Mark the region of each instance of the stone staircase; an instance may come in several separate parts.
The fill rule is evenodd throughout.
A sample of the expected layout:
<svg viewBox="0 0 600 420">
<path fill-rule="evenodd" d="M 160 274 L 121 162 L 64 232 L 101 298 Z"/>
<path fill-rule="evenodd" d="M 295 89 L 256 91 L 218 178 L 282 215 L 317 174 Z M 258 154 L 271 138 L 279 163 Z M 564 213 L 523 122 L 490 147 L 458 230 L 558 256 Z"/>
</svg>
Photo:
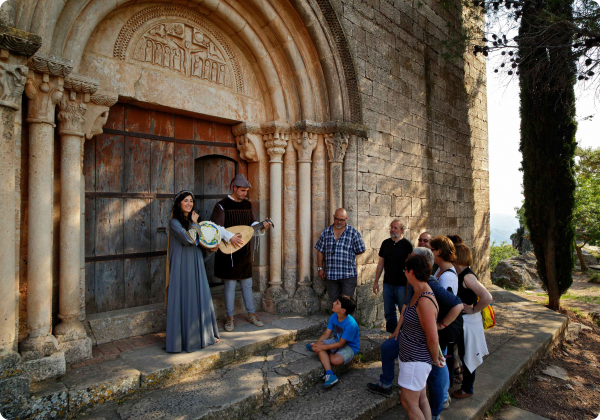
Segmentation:
<svg viewBox="0 0 600 420">
<path fill-rule="evenodd" d="M 289 314 L 271 319 L 261 329 L 249 324 L 237 327 L 233 333 L 223 333 L 219 343 L 195 353 L 168 354 L 163 350 L 164 342 L 119 353 L 116 358 L 71 369 L 60 379 L 32 384 L 30 398 L 5 403 L 2 412 L 6 418 L 22 418 L 49 419 L 86 417 L 91 418 L 174 418 L 177 412 L 187 413 L 184 418 L 214 418 L 226 415 L 236 418 L 248 417 L 258 410 L 276 406 L 302 393 L 320 380 L 323 370 L 318 358 L 304 347 L 307 342 L 318 337 L 326 327 L 328 316 L 316 315 L 305 317 Z M 361 361 L 379 358 L 379 345 L 386 335 L 377 330 L 361 332 Z"/>
</svg>

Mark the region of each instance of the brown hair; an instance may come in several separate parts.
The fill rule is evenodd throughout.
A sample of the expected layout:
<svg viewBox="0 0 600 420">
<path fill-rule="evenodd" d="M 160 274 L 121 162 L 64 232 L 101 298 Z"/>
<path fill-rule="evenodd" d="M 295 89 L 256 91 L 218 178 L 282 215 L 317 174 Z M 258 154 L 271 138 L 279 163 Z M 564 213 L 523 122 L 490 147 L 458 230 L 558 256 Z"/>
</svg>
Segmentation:
<svg viewBox="0 0 600 420">
<path fill-rule="evenodd" d="M 464 243 L 462 239 L 459 235 L 448 235 L 448 238 L 452 241 L 454 245 L 459 244 L 460 244 Z"/>
<path fill-rule="evenodd" d="M 473 262 L 472 258 L 472 254 L 468 246 L 462 243 L 460 243 L 455 245 L 456 258 L 454 262 L 456 265 L 465 266 L 471 266 Z"/>
<path fill-rule="evenodd" d="M 442 236 L 440 235 L 433 239 L 430 243 L 431 249 L 440 251 L 440 257 L 443 261 L 450 262 L 454 262 L 455 258 L 455 249 L 454 245 L 450 239 L 446 236 Z"/>
<path fill-rule="evenodd" d="M 426 282 L 429 280 L 432 268 L 430 264 L 428 259 L 423 255 L 414 255 L 406 261 L 406 271 L 412 271 L 415 278 L 421 282 Z"/>
</svg>

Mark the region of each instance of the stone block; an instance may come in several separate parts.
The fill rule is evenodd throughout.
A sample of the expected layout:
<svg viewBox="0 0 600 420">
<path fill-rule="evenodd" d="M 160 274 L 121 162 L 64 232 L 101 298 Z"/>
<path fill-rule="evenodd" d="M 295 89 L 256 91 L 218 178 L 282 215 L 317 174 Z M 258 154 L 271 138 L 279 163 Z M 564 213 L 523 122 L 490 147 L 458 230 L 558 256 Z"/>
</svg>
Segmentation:
<svg viewBox="0 0 600 420">
<path fill-rule="evenodd" d="M 256 327 L 251 324 L 247 324 L 237 328 L 232 332 L 225 332 L 221 334 L 221 339 L 220 343 L 226 344 L 235 350 L 235 358 L 240 359 L 268 349 L 269 348 L 288 343 L 293 338 L 294 334 L 290 331 L 267 325 L 263 327 Z"/>
<path fill-rule="evenodd" d="M 61 382 L 69 389 L 69 407 L 71 412 L 74 413 L 99 403 L 121 398 L 133 393 L 139 389 L 141 372 L 129 366 L 120 359 L 117 359 L 95 365 L 87 366 L 70 370 L 65 376 L 61 378 Z"/>
<path fill-rule="evenodd" d="M 61 342 L 60 336 L 58 339 L 59 344 L 59 348 L 65 355 L 65 360 L 68 365 L 92 358 L 92 340 L 88 337 L 78 340 L 67 341 Z"/>
<path fill-rule="evenodd" d="M 370 201 L 369 214 L 376 216 L 390 216 L 391 211 L 391 207 L 392 197 L 388 195 L 378 194 L 374 193 L 370 193 L 369 197 Z"/>
<path fill-rule="evenodd" d="M 372 192 L 376 192 L 377 188 L 377 175 L 373 173 L 363 173 L 362 176 L 362 189 L 363 191 Z"/>
<path fill-rule="evenodd" d="M 295 336 L 295 340 L 301 340 L 321 334 L 325 329 L 327 325 L 328 317 L 322 314 L 314 314 L 316 315 L 304 316 L 294 316 L 296 315 L 285 316 L 271 323 L 272 326 L 290 332 Z M 321 308 L 321 299 L 317 297 L 319 304 L 319 313 Z"/>
<path fill-rule="evenodd" d="M 385 160 L 378 158 L 374 157 L 370 157 L 368 163 L 368 172 L 377 174 L 381 175 L 385 174 L 385 170 L 386 166 L 389 162 Z"/>
<path fill-rule="evenodd" d="M 49 356 L 30 360 L 23 362 L 23 371 L 29 375 L 32 382 L 39 382 L 60 377 L 66 373 L 66 364 L 64 352 L 56 352 Z"/>
<path fill-rule="evenodd" d="M 292 312 L 297 313 L 304 315 L 308 315 L 318 313 L 320 310 L 320 302 L 313 289 L 305 287 L 297 290 L 296 293 L 291 301 L 291 308 Z"/>
<path fill-rule="evenodd" d="M 394 197 L 392 204 L 392 214 L 396 216 L 412 216 L 412 199 L 409 197 Z"/>
<path fill-rule="evenodd" d="M 163 303 L 156 304 L 120 310 L 88 315 L 87 320 L 98 344 L 106 343 L 126 338 L 165 331 L 166 327 L 166 310 Z"/>
<path fill-rule="evenodd" d="M 0 379 L 0 403 L 7 400 L 12 400 L 20 398 L 29 398 L 30 386 L 30 381 L 29 376 L 25 375 L 14 376 Z"/>
</svg>

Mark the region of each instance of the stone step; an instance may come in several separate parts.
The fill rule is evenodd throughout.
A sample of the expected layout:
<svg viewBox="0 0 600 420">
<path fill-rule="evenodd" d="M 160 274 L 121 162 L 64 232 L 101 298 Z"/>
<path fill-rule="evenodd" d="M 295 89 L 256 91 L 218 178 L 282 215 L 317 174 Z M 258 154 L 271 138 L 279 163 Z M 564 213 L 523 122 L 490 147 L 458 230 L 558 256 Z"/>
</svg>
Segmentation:
<svg viewBox="0 0 600 420">
<path fill-rule="evenodd" d="M 339 382 L 330 389 L 323 389 L 319 386 L 314 386 L 301 396 L 291 400 L 279 408 L 272 410 L 268 410 L 251 418 L 255 420 L 298 420 L 310 418 L 317 418 L 321 420 L 364 420 L 371 419 L 395 407 L 400 405 L 400 387 L 393 386 L 393 394 L 389 397 L 371 393 L 367 389 L 367 384 L 371 382 L 377 382 L 381 373 L 381 362 L 357 363 L 346 373 L 339 377 Z M 407 419 L 406 413 L 399 412 L 395 419 Z"/>
<path fill-rule="evenodd" d="M 235 331 L 221 333 L 221 341 L 200 351 L 191 353 L 169 354 L 163 350 L 164 342 L 120 353 L 116 359 L 72 369 L 59 379 L 32 384 L 30 398 L 11 401 L 3 406 L 3 414 L 9 418 L 38 418 L 42 419 L 60 418 L 68 414 L 71 418 L 79 413 L 110 401 L 131 398 L 189 377 L 212 371 L 259 354 L 263 355 L 271 349 L 321 334 L 326 327 L 328 316 L 322 315 L 302 316 L 290 314 L 272 319 L 261 328 L 248 324 L 236 327 Z"/>
<path fill-rule="evenodd" d="M 239 363 L 234 363 L 198 376 L 189 377 L 159 389 L 151 391 L 134 400 L 124 401 L 86 414 L 86 418 L 96 420 L 116 420 L 169 419 L 173 418 L 190 419 L 216 419 L 231 418 L 240 419 L 260 417 L 265 410 L 273 410 L 289 400 L 293 400 L 313 389 L 321 381 L 323 369 L 318 357 L 304 346 L 311 340 L 302 340 L 265 351 L 260 355 L 254 355 Z M 379 345 L 389 335 L 378 330 L 362 330 L 361 335 L 361 353 L 351 365 L 335 368 L 336 374 L 343 378 L 353 374 L 355 366 L 362 366 L 365 361 L 379 358 Z"/>
</svg>

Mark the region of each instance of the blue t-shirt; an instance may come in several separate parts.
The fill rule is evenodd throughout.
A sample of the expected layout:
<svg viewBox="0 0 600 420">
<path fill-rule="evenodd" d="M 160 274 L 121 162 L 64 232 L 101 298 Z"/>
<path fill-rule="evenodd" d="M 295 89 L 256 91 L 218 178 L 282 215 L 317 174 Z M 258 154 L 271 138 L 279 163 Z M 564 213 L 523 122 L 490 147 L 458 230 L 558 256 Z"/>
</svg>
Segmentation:
<svg viewBox="0 0 600 420">
<path fill-rule="evenodd" d="M 359 335 L 359 328 L 357 323 L 351 315 L 347 315 L 344 321 L 340 322 L 336 313 L 333 313 L 329 319 L 327 330 L 328 329 L 332 330 L 334 340 L 338 341 L 342 338 L 346 340 L 350 348 L 357 354 L 359 350 L 359 344 L 360 340 Z"/>
</svg>

